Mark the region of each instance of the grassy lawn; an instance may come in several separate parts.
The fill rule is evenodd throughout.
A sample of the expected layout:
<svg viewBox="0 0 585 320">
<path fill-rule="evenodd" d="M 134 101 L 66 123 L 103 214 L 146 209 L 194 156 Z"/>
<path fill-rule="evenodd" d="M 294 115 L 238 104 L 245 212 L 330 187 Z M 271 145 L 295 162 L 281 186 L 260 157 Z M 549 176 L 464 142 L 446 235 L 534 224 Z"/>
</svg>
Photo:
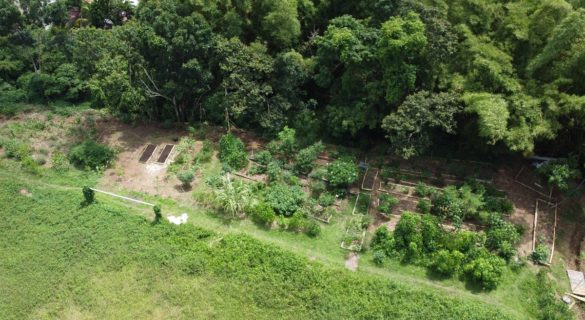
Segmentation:
<svg viewBox="0 0 585 320">
<path fill-rule="evenodd" d="M 49 170 L 40 178 L 21 171 L 16 163 L 9 160 L 0 160 L 1 203 L 10 204 L 0 229 L 5 230 L 0 237 L 1 282 L 9 289 L 0 299 L 0 311 L 18 318 L 117 318 L 121 317 L 176 318 L 237 318 L 242 315 L 248 318 L 310 318 L 320 315 L 325 318 L 361 318 L 358 314 L 376 317 L 401 310 L 398 314 L 405 317 L 411 312 L 424 312 L 434 316 L 439 312 L 445 312 L 445 318 L 493 318 L 498 316 L 531 319 L 536 313 L 533 292 L 534 273 L 525 267 L 518 274 L 510 272 L 497 290 L 490 293 L 475 291 L 456 279 L 435 279 L 422 268 L 391 261 L 383 268 L 372 265 L 370 253 L 361 254 L 358 274 L 353 274 L 342 267 L 346 253 L 339 245 L 350 211 L 338 215 L 331 225 L 325 226 L 321 235 L 315 239 L 302 234 L 261 228 L 246 220 L 225 222 L 214 213 L 204 208 L 180 205 L 169 199 L 145 198 L 163 203 L 166 214 L 188 213 L 192 227 L 151 227 L 146 221 L 151 218 L 151 208 L 132 204 L 102 195 L 97 196 L 99 203 L 88 207 L 79 206 L 82 199 L 80 185 L 97 183 L 97 176 L 73 170 L 66 174 L 57 174 Z M 239 279 L 224 276 L 221 270 L 193 274 L 192 264 L 209 265 L 209 256 L 200 257 L 199 248 L 206 254 L 235 235 L 247 235 L 262 242 L 253 244 L 265 249 L 264 243 L 275 245 L 266 247 L 297 261 L 310 270 L 317 269 L 330 277 L 318 286 L 336 299 L 322 304 L 315 302 L 322 298 L 290 296 L 288 291 L 277 293 L 266 284 L 249 282 L 254 271 L 236 263 L 239 254 L 251 254 L 235 250 L 230 267 L 240 266 Z M 183 233 L 186 228 L 197 232 L 186 232 L 190 238 L 201 229 L 214 231 L 202 244 L 183 239 L 176 243 L 168 243 L 175 232 Z M 289 272 L 278 268 L 263 275 L 269 278 Z M 346 285 L 348 280 L 361 282 L 358 287 L 332 288 Z M 399 290 L 404 296 L 388 305 L 395 294 L 388 291 Z M 33 196 L 18 195 L 22 187 L 31 192 Z M 262 305 L 266 299 L 271 300 L 270 306 Z M 152 230 L 166 229 L 161 235 Z M 188 271 L 183 270 L 185 263 L 190 266 Z M 194 256 L 183 256 L 185 250 Z M 350 306 L 340 307 L 341 301 Z M 469 308 L 480 311 L 468 313 Z M 376 284 L 375 290 L 367 286 Z"/>
</svg>

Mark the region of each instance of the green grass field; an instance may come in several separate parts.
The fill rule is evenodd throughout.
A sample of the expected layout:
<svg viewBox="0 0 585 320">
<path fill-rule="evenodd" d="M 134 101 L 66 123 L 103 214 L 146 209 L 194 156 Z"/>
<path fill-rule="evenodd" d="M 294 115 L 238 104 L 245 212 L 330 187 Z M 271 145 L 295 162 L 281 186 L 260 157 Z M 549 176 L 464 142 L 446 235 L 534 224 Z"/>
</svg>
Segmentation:
<svg viewBox="0 0 585 320">
<path fill-rule="evenodd" d="M 363 256 L 364 272 L 352 273 L 334 263 L 342 253 L 335 248 L 321 251 L 320 240 L 329 246 L 330 234 L 316 240 L 303 236 L 275 231 L 267 232 L 246 223 L 239 225 L 225 225 L 202 210 L 189 211 L 194 224 L 179 227 L 166 224 L 152 225 L 143 217 L 149 210 L 103 197 L 96 204 L 84 207 L 79 186 L 87 180 L 95 181 L 93 176 L 80 176 L 75 172 L 58 179 L 52 171 L 39 178 L 21 172 L 11 161 L 2 160 L 0 170 L 0 203 L 4 204 L 0 221 L 0 282 L 3 288 L 0 294 L 0 313 L 3 319 L 90 319 L 185 318 L 324 319 L 377 318 L 480 319 L 531 318 L 526 309 L 517 309 L 515 304 L 504 304 L 501 296 L 483 294 L 475 295 L 445 283 L 434 284 L 420 277 L 419 270 L 409 274 L 401 270 L 373 268 Z M 316 256 L 320 262 L 309 262 L 307 254 Z M 24 187 L 31 195 L 20 194 Z M 289 250 L 281 249 L 285 242 Z"/>
</svg>

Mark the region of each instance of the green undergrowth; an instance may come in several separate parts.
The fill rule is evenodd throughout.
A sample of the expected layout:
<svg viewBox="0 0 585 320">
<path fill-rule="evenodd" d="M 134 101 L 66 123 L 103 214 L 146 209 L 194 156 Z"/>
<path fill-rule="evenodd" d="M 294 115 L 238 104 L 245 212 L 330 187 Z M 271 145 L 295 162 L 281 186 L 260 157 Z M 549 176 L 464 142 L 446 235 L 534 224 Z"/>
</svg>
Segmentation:
<svg viewBox="0 0 585 320">
<path fill-rule="evenodd" d="M 103 198 L 93 205 L 83 207 L 81 190 L 76 188 L 56 188 L 37 178 L 19 180 L 0 174 L 0 202 L 3 208 L 0 223 L 0 315 L 5 319 L 93 318 L 104 319 L 135 318 L 162 318 L 185 319 L 201 318 L 308 319 L 408 319 L 412 318 L 445 319 L 512 319 L 518 317 L 491 305 L 464 298 L 417 289 L 368 273 L 356 273 L 310 261 L 302 256 L 238 233 L 224 234 L 211 232 L 191 225 L 175 226 L 164 223 L 154 225 L 143 217 L 133 214 L 134 210 Z"/>
</svg>

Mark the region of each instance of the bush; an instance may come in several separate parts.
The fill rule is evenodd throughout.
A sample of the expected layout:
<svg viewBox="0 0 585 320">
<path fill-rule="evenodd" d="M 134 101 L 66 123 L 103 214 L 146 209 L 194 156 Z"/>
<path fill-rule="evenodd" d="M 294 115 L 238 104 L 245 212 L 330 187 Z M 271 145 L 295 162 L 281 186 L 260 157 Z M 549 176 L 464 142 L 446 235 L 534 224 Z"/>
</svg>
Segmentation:
<svg viewBox="0 0 585 320">
<path fill-rule="evenodd" d="M 213 143 L 208 140 L 204 140 L 206 141 L 203 141 L 202 147 L 198 154 L 195 156 L 194 161 L 197 162 L 202 163 L 206 163 L 210 161 L 213 155 L 214 148 L 213 147 Z"/>
<path fill-rule="evenodd" d="M 89 187 L 88 186 L 84 186 L 82 189 L 86 205 L 87 204 L 91 204 L 94 202 L 95 198 L 95 194 L 93 190 Z"/>
<path fill-rule="evenodd" d="M 520 235 L 516 227 L 512 224 L 503 220 L 496 214 L 494 214 L 491 220 L 492 220 L 490 228 L 486 231 L 486 246 L 490 249 L 495 251 L 502 257 L 507 260 L 508 260 L 514 256 L 516 252 L 514 248 L 518 243 L 520 239 Z"/>
<path fill-rule="evenodd" d="M 505 262 L 503 259 L 488 252 L 484 252 L 483 254 L 469 262 L 464 267 L 464 271 L 471 281 L 475 282 L 483 287 L 484 289 L 489 290 L 495 289 L 501 281 L 505 266 Z"/>
<path fill-rule="evenodd" d="M 326 189 L 325 183 L 323 181 L 319 180 L 312 180 L 310 183 L 310 188 L 313 196 L 316 197 L 320 196 Z"/>
<path fill-rule="evenodd" d="M 565 191 L 569 189 L 569 184 L 570 180 L 580 177 L 580 173 L 579 170 L 575 169 L 576 164 L 570 163 L 573 161 L 561 160 L 552 160 L 554 161 L 549 161 L 540 167 L 537 171 L 547 182 L 549 184 L 556 187 L 560 190 Z"/>
<path fill-rule="evenodd" d="M 485 199 L 485 203 L 483 209 L 490 212 L 498 212 L 504 214 L 511 214 L 514 209 L 514 205 L 509 199 L 505 198 L 495 197 L 491 196 L 487 196 Z"/>
<path fill-rule="evenodd" d="M 268 177 L 268 181 L 272 182 L 279 181 L 282 177 L 283 172 L 279 162 L 277 161 L 273 161 L 268 164 L 266 171 Z"/>
<path fill-rule="evenodd" d="M 425 214 L 429 214 L 431 210 L 431 203 L 429 200 L 425 199 L 421 199 L 418 203 L 417 205 L 417 209 L 422 213 Z"/>
<path fill-rule="evenodd" d="M 190 186 L 190 185 L 193 181 L 195 176 L 193 171 L 189 170 L 186 171 L 178 172 L 177 177 L 181 182 L 183 187 L 186 188 Z"/>
<path fill-rule="evenodd" d="M 328 207 L 334 204 L 335 200 L 335 196 L 331 195 L 333 194 L 326 193 L 324 193 L 319 196 L 318 201 L 319 205 L 320 205 L 323 207 Z"/>
<path fill-rule="evenodd" d="M 373 254 L 373 261 L 376 265 L 380 266 L 383 265 L 384 262 L 386 258 L 386 253 L 382 250 L 375 250 Z"/>
<path fill-rule="evenodd" d="M 311 237 L 315 237 L 319 236 L 321 232 L 321 228 L 319 224 L 317 222 L 313 221 L 309 221 L 306 223 L 305 232 L 306 234 Z"/>
<path fill-rule="evenodd" d="M 464 254 L 456 250 L 452 251 L 444 250 L 440 250 L 434 254 L 432 259 L 431 268 L 435 271 L 443 275 L 447 276 L 451 276 L 457 273 L 460 269 L 463 262 L 465 258 Z"/>
<path fill-rule="evenodd" d="M 58 151 L 55 151 L 51 156 L 51 165 L 52 169 L 58 172 L 63 172 L 69 169 L 69 163 L 66 156 L 62 153 Z"/>
<path fill-rule="evenodd" d="M 422 182 L 418 182 L 415 187 L 415 194 L 420 197 L 426 197 L 431 196 L 433 192 L 433 188 L 429 186 Z"/>
<path fill-rule="evenodd" d="M 536 246 L 535 251 L 531 254 L 531 258 L 535 263 L 544 264 L 548 263 L 549 253 L 549 248 L 545 244 L 541 243 Z"/>
<path fill-rule="evenodd" d="M 254 160 L 258 163 L 265 166 L 269 164 L 272 160 L 273 159 L 272 155 L 269 151 L 265 150 L 263 150 L 254 154 Z"/>
<path fill-rule="evenodd" d="M 300 173 L 307 173 L 311 171 L 314 167 L 314 163 L 320 153 L 324 150 L 324 146 L 320 141 L 308 147 L 303 149 L 298 152 L 295 158 L 295 170 Z"/>
<path fill-rule="evenodd" d="M 75 146 L 69 151 L 69 161 L 76 166 L 93 170 L 99 170 L 108 167 L 115 157 L 115 152 L 107 146 L 99 144 L 92 140 L 87 140 L 82 143 Z"/>
<path fill-rule="evenodd" d="M 162 219 L 162 212 L 161 207 L 160 205 L 156 205 L 153 207 L 153 211 L 155 216 L 154 221 L 155 223 L 159 223 Z"/>
<path fill-rule="evenodd" d="M 269 226 L 273 223 L 276 218 L 276 215 L 272 207 L 264 203 L 260 203 L 252 207 L 250 211 L 250 216 L 253 221 L 258 224 L 265 226 Z"/>
<path fill-rule="evenodd" d="M 276 213 L 287 216 L 291 216 L 295 212 L 299 210 L 305 200 L 305 195 L 300 186 L 289 186 L 282 184 L 273 184 L 266 189 L 264 195 L 266 203 L 274 209 Z"/>
<path fill-rule="evenodd" d="M 15 140 L 7 140 L 2 143 L 5 150 L 5 153 L 8 158 L 13 158 L 19 161 L 26 159 L 31 157 L 31 150 L 27 144 L 21 143 Z"/>
<path fill-rule="evenodd" d="M 306 224 L 306 220 L 303 213 L 300 211 L 296 211 L 289 220 L 288 223 L 288 230 L 293 231 L 299 231 L 304 228 Z"/>
<path fill-rule="evenodd" d="M 388 194 L 380 194 L 379 199 L 380 203 L 378 207 L 379 211 L 386 214 L 390 214 L 391 213 L 393 208 L 399 203 L 398 199 Z"/>
<path fill-rule="evenodd" d="M 354 162 L 347 160 L 339 159 L 328 165 L 326 177 L 330 185 L 334 187 L 346 187 L 353 183 L 358 177 L 358 166 Z"/>
<path fill-rule="evenodd" d="M 219 157 L 221 162 L 226 165 L 235 170 L 240 170 L 247 166 L 248 162 L 248 156 L 244 145 L 242 141 L 231 133 L 227 133 L 221 137 L 220 142 L 220 146 Z"/>
</svg>

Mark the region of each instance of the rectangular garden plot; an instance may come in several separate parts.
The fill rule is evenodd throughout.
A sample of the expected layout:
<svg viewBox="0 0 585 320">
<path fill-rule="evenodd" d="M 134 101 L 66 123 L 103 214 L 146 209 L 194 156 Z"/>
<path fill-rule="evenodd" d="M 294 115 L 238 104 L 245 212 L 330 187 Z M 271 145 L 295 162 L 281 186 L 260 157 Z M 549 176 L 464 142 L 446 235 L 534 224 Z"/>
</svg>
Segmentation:
<svg viewBox="0 0 585 320">
<path fill-rule="evenodd" d="M 167 144 L 163 150 L 157 161 L 157 162 L 161 163 L 165 163 L 170 154 L 174 147 L 175 146 L 171 144 Z"/>
<path fill-rule="evenodd" d="M 371 195 L 366 193 L 359 193 L 356 197 L 352 211 L 352 215 L 360 215 L 360 216 L 368 214 L 371 203 Z"/>
<path fill-rule="evenodd" d="M 346 232 L 342 241 L 340 245 L 341 248 L 352 251 L 361 251 L 364 242 L 366 231 L 362 226 L 362 222 L 360 218 L 353 218 L 348 222 L 348 226 Z"/>
<path fill-rule="evenodd" d="M 535 208 L 534 228 L 533 241 L 533 250 L 540 244 L 545 244 L 549 250 L 549 264 L 552 259 L 554 252 L 554 244 L 556 236 L 557 212 L 557 206 L 554 204 L 537 198 Z"/>
<path fill-rule="evenodd" d="M 375 182 L 378 175 L 378 170 L 373 168 L 368 168 L 365 173 L 362 182 L 361 188 L 364 190 L 371 191 L 373 190 L 375 186 Z"/>
<path fill-rule="evenodd" d="M 144 163 L 148 161 L 156 149 L 156 145 L 150 144 L 149 144 L 145 149 L 141 156 L 139 160 L 139 162 Z"/>
</svg>

